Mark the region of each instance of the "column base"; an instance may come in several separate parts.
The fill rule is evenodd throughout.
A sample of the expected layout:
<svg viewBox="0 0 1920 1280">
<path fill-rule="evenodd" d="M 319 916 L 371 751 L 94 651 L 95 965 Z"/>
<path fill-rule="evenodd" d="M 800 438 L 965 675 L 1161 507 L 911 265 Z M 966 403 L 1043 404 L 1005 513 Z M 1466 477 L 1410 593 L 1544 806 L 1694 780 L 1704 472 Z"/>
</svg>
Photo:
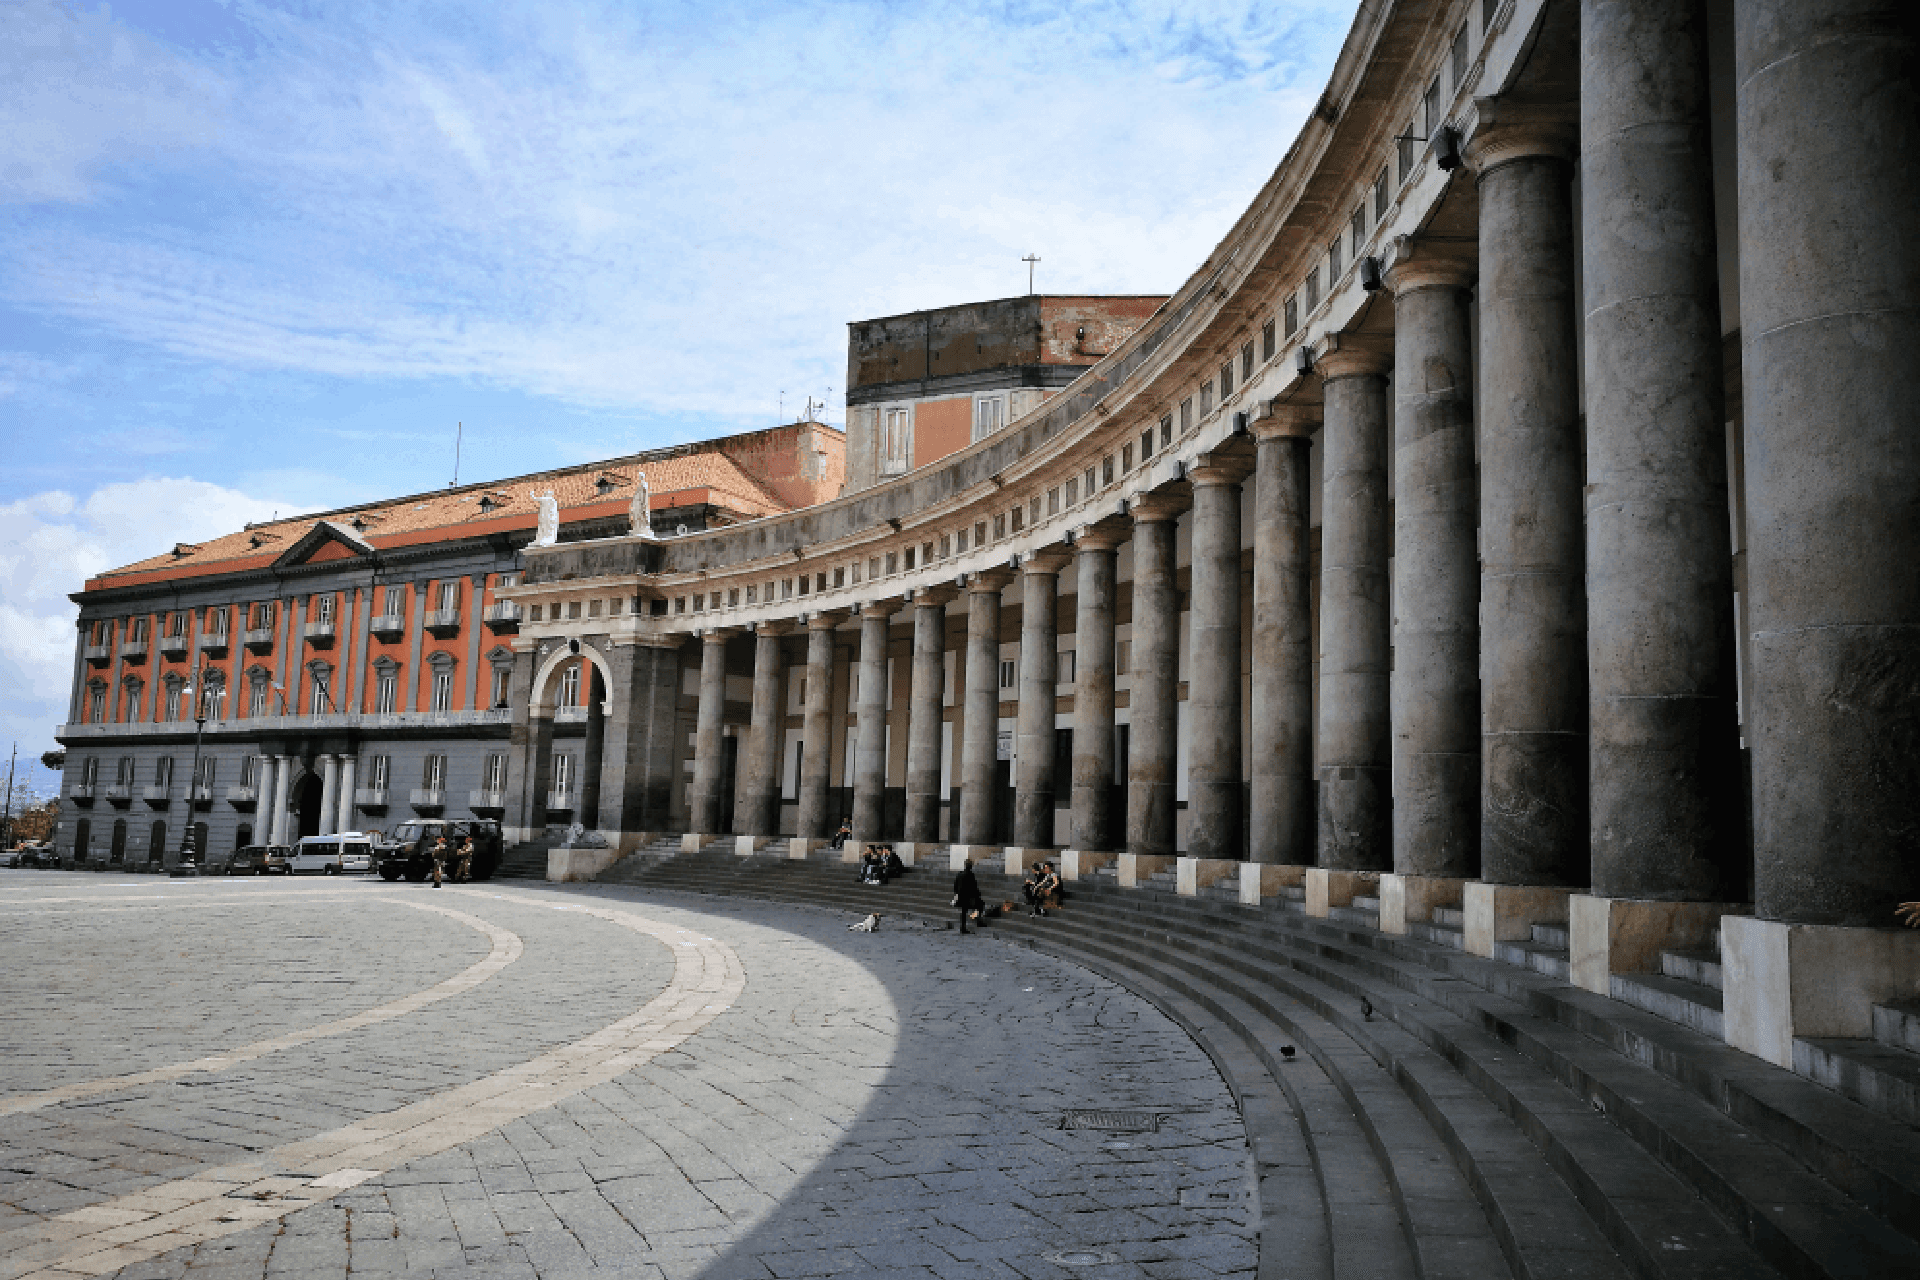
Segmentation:
<svg viewBox="0 0 1920 1280">
<path fill-rule="evenodd" d="M 750 856 L 763 848 L 771 842 L 770 838 L 761 836 L 741 835 L 733 838 L 734 844 L 734 853 L 738 856 Z"/>
<path fill-rule="evenodd" d="M 1355 896 L 1366 896 L 1377 892 L 1382 872 L 1349 871 L 1314 867 L 1305 871 L 1305 911 L 1309 917 L 1326 918 L 1332 909 L 1348 907 Z"/>
<path fill-rule="evenodd" d="M 1103 851 L 1067 849 L 1060 854 L 1060 870 L 1063 881 L 1074 881 L 1090 877 L 1101 868 L 1113 863 L 1119 855 L 1112 851 Z"/>
<path fill-rule="evenodd" d="M 1573 985 L 1596 994 L 1611 996 L 1611 978 L 1613 974 L 1659 973 L 1661 950 L 1697 950 L 1708 945 L 1723 916 L 1749 913 L 1752 907 L 1742 904 L 1606 898 L 1576 893 L 1569 898 L 1570 979 Z"/>
<path fill-rule="evenodd" d="M 1005 846 L 1003 850 L 1005 873 L 1010 876 L 1023 878 L 1032 867 L 1042 861 L 1051 861 L 1057 859 L 1060 850 L 1046 847 Z"/>
<path fill-rule="evenodd" d="M 953 844 L 949 846 L 949 869 L 957 873 L 962 869 L 965 862 L 971 861 L 977 869 L 985 869 L 1004 858 L 1004 846 L 996 846 Z"/>
<path fill-rule="evenodd" d="M 1412 923 L 1430 923 L 1435 908 L 1461 909 L 1465 878 L 1415 876 L 1385 873 L 1380 876 L 1380 926 L 1383 933 L 1406 936 Z"/>
<path fill-rule="evenodd" d="M 1237 875 L 1242 863 L 1236 859 L 1211 859 L 1182 856 L 1176 859 L 1176 893 L 1182 896 L 1197 896 L 1200 889 Z"/>
<path fill-rule="evenodd" d="M 1155 874 L 1175 865 L 1177 861 L 1175 856 L 1145 855 L 1124 852 L 1118 855 L 1117 864 L 1118 881 L 1122 888 L 1139 888 Z"/>
<path fill-rule="evenodd" d="M 1920 931 L 1789 924 L 1729 915 L 1721 921 L 1725 1035 L 1728 1044 L 1786 1069 L 1795 1069 L 1795 1040 L 1819 1037 L 1864 1039 L 1872 1036 L 1872 1006 L 1910 996 L 1920 981 Z"/>
<path fill-rule="evenodd" d="M 1279 896 L 1282 889 L 1303 886 L 1307 869 L 1303 864 L 1240 863 L 1239 900 L 1244 905 L 1259 906 L 1265 898 Z"/>
<path fill-rule="evenodd" d="M 578 882 L 591 881 L 622 857 L 620 850 L 614 847 L 584 848 L 556 848 L 548 851 L 546 878 L 549 882 Z"/>
<path fill-rule="evenodd" d="M 681 852 L 686 853 L 698 852 L 707 845 L 724 838 L 718 835 L 698 833 L 686 833 L 681 836 Z"/>
<path fill-rule="evenodd" d="M 830 845 L 830 840 L 813 838 L 797 837 L 789 841 L 787 853 L 790 860 L 806 860 L 817 850 Z"/>
<path fill-rule="evenodd" d="M 1472 880 L 1465 882 L 1463 896 L 1464 948 L 1469 954 L 1492 959 L 1496 942 L 1528 940 L 1534 924 L 1566 924 L 1568 917 L 1567 898 L 1582 890 L 1571 887 L 1508 885 Z"/>
<path fill-rule="evenodd" d="M 920 862 L 933 855 L 940 846 L 933 842 L 893 842 L 893 849 L 903 864 L 908 867 L 915 867 Z"/>
</svg>

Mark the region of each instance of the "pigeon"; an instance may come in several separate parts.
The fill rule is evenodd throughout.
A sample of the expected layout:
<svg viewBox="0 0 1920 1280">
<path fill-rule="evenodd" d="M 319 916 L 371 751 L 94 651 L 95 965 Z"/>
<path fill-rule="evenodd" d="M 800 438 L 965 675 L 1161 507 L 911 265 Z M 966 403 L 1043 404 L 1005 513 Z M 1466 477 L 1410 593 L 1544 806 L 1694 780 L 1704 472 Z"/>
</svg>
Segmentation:
<svg viewBox="0 0 1920 1280">
<path fill-rule="evenodd" d="M 1367 998 L 1362 997 L 1360 1001 L 1360 1009 L 1363 1016 L 1363 1020 L 1370 1021 L 1373 1013 L 1373 1007 Z"/>
<path fill-rule="evenodd" d="M 880 916 L 875 913 L 869 913 L 860 921 L 848 926 L 848 930 L 871 933 L 876 931 Z"/>
<path fill-rule="evenodd" d="M 1296 1047 L 1290 1044 L 1283 1044 L 1279 1050 L 1281 1056 L 1284 1061 L 1292 1061 L 1296 1055 Z"/>
</svg>

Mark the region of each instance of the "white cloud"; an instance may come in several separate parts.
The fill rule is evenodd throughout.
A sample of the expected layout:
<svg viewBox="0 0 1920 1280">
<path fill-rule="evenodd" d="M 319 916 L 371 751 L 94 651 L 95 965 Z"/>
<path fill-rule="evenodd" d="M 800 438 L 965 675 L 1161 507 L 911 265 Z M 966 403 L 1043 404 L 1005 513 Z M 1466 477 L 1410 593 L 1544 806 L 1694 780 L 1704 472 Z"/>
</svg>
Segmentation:
<svg viewBox="0 0 1920 1280">
<path fill-rule="evenodd" d="M 67 597 L 100 571 L 159 553 L 177 541 L 193 541 L 231 532 L 250 521 L 296 510 L 294 503 L 259 498 L 214 484 L 188 478 L 154 477 L 135 482 L 102 486 L 82 500 L 62 490 L 45 491 L 0 507 L 0 733 L 34 755 L 53 746 L 52 727 L 67 719 L 76 633 L 77 606 Z"/>
</svg>

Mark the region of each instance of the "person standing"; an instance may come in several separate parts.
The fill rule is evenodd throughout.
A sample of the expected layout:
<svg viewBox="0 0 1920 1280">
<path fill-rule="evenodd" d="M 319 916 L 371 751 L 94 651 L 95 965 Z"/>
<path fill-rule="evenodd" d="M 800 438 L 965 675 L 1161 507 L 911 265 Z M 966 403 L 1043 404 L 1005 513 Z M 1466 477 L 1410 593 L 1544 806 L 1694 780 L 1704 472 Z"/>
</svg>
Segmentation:
<svg viewBox="0 0 1920 1280">
<path fill-rule="evenodd" d="M 466 883 L 470 880 L 474 846 L 472 838 L 469 834 L 463 841 L 458 851 L 454 879 L 456 883 Z"/>
<path fill-rule="evenodd" d="M 441 888 L 448 852 L 445 837 L 438 837 L 431 852 L 432 887 L 437 890 Z"/>
<path fill-rule="evenodd" d="M 959 909 L 960 923 L 960 932 L 963 936 L 968 932 L 967 923 L 970 918 L 979 921 L 981 912 L 985 904 L 973 870 L 973 862 L 968 858 L 954 881 L 954 905 Z"/>
</svg>

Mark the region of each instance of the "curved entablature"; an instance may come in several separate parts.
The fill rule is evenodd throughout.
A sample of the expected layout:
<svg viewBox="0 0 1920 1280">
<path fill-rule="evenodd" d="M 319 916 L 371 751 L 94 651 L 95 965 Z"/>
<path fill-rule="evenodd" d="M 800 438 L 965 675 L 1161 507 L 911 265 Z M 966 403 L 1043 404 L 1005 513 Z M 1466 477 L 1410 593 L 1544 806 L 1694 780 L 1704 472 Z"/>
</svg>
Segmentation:
<svg viewBox="0 0 1920 1280">
<path fill-rule="evenodd" d="M 1458 160 L 1479 115 L 1475 96 L 1509 85 L 1537 26 L 1550 19 L 1547 0 L 1459 0 L 1451 4 L 1361 4 L 1325 94 L 1279 166 L 1221 244 L 1148 323 L 1047 405 L 950 458 L 848 497 L 784 515 L 665 542 L 623 537 L 527 549 L 522 603 L 630 593 L 639 612 L 626 625 L 634 631 L 690 632 L 717 625 L 739 626 L 907 595 L 1071 541 L 1075 530 L 1122 511 L 1144 493 L 1177 483 L 1208 454 L 1283 403 L 1318 400 L 1312 353 L 1390 331 L 1390 308 L 1375 304 L 1384 269 L 1419 253 L 1444 255 L 1454 242 L 1471 257 L 1476 198 Z M 647 548 L 658 549 L 658 572 L 642 572 Z M 567 628 L 542 620 L 528 630 L 563 635 Z"/>
</svg>

